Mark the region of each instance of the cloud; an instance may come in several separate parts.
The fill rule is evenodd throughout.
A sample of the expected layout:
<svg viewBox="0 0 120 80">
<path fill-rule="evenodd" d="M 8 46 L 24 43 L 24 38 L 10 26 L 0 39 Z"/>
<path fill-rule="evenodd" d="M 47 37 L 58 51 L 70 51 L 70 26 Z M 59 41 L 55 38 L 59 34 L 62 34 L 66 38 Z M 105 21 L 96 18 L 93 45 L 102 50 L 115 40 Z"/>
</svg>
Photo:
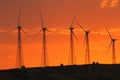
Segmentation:
<svg viewBox="0 0 120 80">
<path fill-rule="evenodd" d="M 100 7 L 103 8 L 107 6 L 108 6 L 109 1 L 108 0 L 104 0 L 100 2 Z"/>
<path fill-rule="evenodd" d="M 117 0 L 112 0 L 110 6 L 108 7 L 114 7 L 118 6 L 119 1 Z"/>
<path fill-rule="evenodd" d="M 119 2 L 119 0 L 103 0 L 100 2 L 100 6 L 101 8 L 110 7 L 114 7 L 118 6 Z"/>
</svg>

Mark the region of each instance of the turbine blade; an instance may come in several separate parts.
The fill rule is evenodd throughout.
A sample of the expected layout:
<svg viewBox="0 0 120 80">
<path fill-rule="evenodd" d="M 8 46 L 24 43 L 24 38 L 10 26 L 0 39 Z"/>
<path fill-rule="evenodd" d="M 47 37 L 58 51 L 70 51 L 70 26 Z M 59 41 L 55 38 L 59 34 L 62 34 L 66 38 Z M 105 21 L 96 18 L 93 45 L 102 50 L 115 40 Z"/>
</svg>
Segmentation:
<svg viewBox="0 0 120 80">
<path fill-rule="evenodd" d="M 77 23 L 80 28 L 85 32 L 87 31 L 78 23 Z"/>
<path fill-rule="evenodd" d="M 42 29 L 44 26 L 42 14 L 40 11 L 40 14 L 41 24 Z"/>
<path fill-rule="evenodd" d="M 20 30 L 23 32 L 28 36 L 30 36 L 27 32 L 22 29 Z"/>
<path fill-rule="evenodd" d="M 85 47 L 86 43 L 86 37 L 84 37 L 83 48 Z"/>
<path fill-rule="evenodd" d="M 56 30 L 57 33 L 62 32 L 68 29 L 65 29 L 67 28 L 63 29 Z"/>
<path fill-rule="evenodd" d="M 33 39 L 34 39 L 44 30 L 41 29 L 38 33 L 34 35 Z"/>
<path fill-rule="evenodd" d="M 110 39 L 112 39 L 112 37 L 107 27 L 106 26 L 106 30 L 109 35 Z"/>
<path fill-rule="evenodd" d="M 11 29 L 7 31 L 7 33 L 11 32 L 17 29 L 17 27 L 12 29 Z"/>
<path fill-rule="evenodd" d="M 48 29 L 45 30 L 52 33 L 54 33 L 54 32 Z"/>
<path fill-rule="evenodd" d="M 76 15 L 74 15 L 72 22 L 70 27 L 72 27 L 75 19 L 76 17 Z"/>
<path fill-rule="evenodd" d="M 19 10 L 18 17 L 18 26 L 20 26 L 21 14 L 21 10 Z"/>
<path fill-rule="evenodd" d="M 75 33 L 73 31 L 73 36 L 75 37 L 77 41 L 79 41 Z"/>
<path fill-rule="evenodd" d="M 107 50 L 107 54 L 108 53 L 112 44 L 112 41 L 111 41 Z"/>
</svg>

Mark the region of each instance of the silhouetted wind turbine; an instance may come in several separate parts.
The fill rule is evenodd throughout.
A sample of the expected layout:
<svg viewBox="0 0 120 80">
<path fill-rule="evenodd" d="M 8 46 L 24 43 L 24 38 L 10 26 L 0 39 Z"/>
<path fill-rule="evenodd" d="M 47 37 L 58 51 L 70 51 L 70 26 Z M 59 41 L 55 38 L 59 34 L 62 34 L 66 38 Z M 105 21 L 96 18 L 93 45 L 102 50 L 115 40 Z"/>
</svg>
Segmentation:
<svg viewBox="0 0 120 80">
<path fill-rule="evenodd" d="M 110 34 L 110 32 L 108 31 L 107 27 L 106 30 L 109 35 L 109 37 L 110 37 L 111 41 L 109 45 L 108 50 L 109 50 L 110 47 L 112 46 L 112 64 L 116 64 L 115 41 L 116 41 L 116 39 L 112 38 L 111 34 Z M 108 52 L 108 51 L 107 52 Z"/>
<path fill-rule="evenodd" d="M 80 24 L 77 25 L 83 30 L 85 34 L 85 40 L 86 48 L 86 52 L 85 56 L 86 54 L 85 58 L 85 62 L 86 64 L 90 64 L 90 54 L 89 41 L 89 35 L 90 31 L 89 30 L 85 30 Z"/>
<path fill-rule="evenodd" d="M 47 66 L 47 53 L 46 40 L 46 31 L 50 31 L 44 26 L 42 15 L 40 12 L 41 24 L 41 26 L 42 28 L 40 32 L 42 31 L 43 33 L 43 50 L 42 48 L 43 52 L 43 57 L 42 55 L 43 61 L 43 65 L 44 67 Z"/>
<path fill-rule="evenodd" d="M 41 13 L 40 11 L 40 15 L 41 27 L 42 29 L 36 34 L 34 38 L 42 32 L 42 38 L 43 36 L 42 40 L 43 38 L 42 43 L 42 52 L 43 50 L 42 56 L 42 58 L 41 62 L 43 63 L 41 63 L 43 67 L 49 66 L 48 65 L 47 53 L 47 49 L 46 44 L 47 46 L 46 41 L 47 43 L 46 38 L 46 31 L 51 32 L 53 31 L 48 30 L 44 25 L 43 18 Z"/>
<path fill-rule="evenodd" d="M 16 29 L 18 30 L 18 45 L 17 49 L 18 47 L 18 52 L 16 58 L 16 66 L 17 68 L 21 68 L 24 67 L 24 62 L 22 50 L 22 44 L 21 31 L 28 35 L 22 28 L 22 26 L 20 24 L 21 11 L 19 11 L 18 16 L 18 22 L 17 27 L 6 32 L 10 32 Z"/>
<path fill-rule="evenodd" d="M 19 10 L 18 19 L 18 27 L 17 25 L 18 33 L 18 49 L 17 62 L 16 64 L 18 68 L 20 68 L 24 66 L 24 63 L 22 49 L 22 45 L 21 32 L 22 31 L 25 33 L 24 29 L 23 31 L 21 24 L 20 26 L 20 22 L 21 12 Z"/>
<path fill-rule="evenodd" d="M 75 64 L 75 60 L 74 47 L 74 41 L 73 37 L 77 38 L 73 30 L 74 30 L 73 24 L 76 16 L 74 16 L 71 24 L 69 29 L 70 31 L 70 63 L 71 65 Z"/>
</svg>

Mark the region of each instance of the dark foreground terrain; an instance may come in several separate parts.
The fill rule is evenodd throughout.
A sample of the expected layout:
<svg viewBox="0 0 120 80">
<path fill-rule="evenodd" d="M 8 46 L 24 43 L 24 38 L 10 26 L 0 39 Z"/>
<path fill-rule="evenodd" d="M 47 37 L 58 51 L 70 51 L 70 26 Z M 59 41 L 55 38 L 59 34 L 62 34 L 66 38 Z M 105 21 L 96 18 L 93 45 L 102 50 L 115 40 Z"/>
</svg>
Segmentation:
<svg viewBox="0 0 120 80">
<path fill-rule="evenodd" d="M 66 66 L 62 66 L 64 65 L 53 67 L 37 68 L 30 68 L 14 69 L 4 70 L 0 70 L 0 80 L 120 80 L 120 64 L 111 65 L 97 64 L 93 64 L 89 65 L 78 65 Z"/>
</svg>

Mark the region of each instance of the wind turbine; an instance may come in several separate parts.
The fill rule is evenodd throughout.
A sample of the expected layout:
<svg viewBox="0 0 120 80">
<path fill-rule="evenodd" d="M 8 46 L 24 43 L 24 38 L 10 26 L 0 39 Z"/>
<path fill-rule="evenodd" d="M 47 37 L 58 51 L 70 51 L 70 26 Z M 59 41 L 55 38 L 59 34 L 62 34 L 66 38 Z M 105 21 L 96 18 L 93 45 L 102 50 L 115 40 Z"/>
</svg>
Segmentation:
<svg viewBox="0 0 120 80">
<path fill-rule="evenodd" d="M 43 62 L 42 63 L 44 67 L 46 67 L 48 62 L 47 61 L 47 53 L 46 40 L 46 31 L 50 31 L 44 26 L 43 17 L 42 19 L 42 14 L 40 12 L 41 24 L 42 29 L 41 28 L 40 33 L 42 30 L 43 35 L 43 42 L 42 46 L 43 44 L 42 48 L 43 52 L 42 56 Z"/>
<path fill-rule="evenodd" d="M 106 30 L 111 40 L 110 44 L 109 44 L 108 50 L 109 50 L 110 47 L 112 46 L 112 64 L 116 64 L 115 41 L 117 40 L 115 38 L 112 38 L 112 37 L 108 29 L 106 28 Z M 107 52 L 108 52 L 108 51 Z"/>
<path fill-rule="evenodd" d="M 46 38 L 46 31 L 51 32 L 53 31 L 48 30 L 44 25 L 43 18 L 41 13 L 40 11 L 40 15 L 41 27 L 42 29 L 36 34 L 34 38 L 42 32 L 42 58 L 41 63 L 42 61 L 41 65 L 44 67 L 46 67 L 48 65 L 47 52 L 47 48 L 46 44 L 47 46 L 46 41 L 47 43 Z"/>
<path fill-rule="evenodd" d="M 21 11 L 19 11 L 18 16 L 18 23 L 16 28 L 15 26 L 15 28 L 8 31 L 8 32 L 12 32 L 12 31 L 17 29 L 18 35 L 18 45 L 17 43 L 18 48 L 17 46 L 18 51 L 16 57 L 16 68 L 20 68 L 25 67 L 24 64 L 23 54 L 22 49 L 22 42 L 21 31 L 28 35 L 23 29 L 21 25 L 20 24 L 21 18 L 20 20 L 21 15 Z"/>
<path fill-rule="evenodd" d="M 74 30 L 73 24 L 76 16 L 76 14 L 73 18 L 72 22 L 69 29 L 70 31 L 70 63 L 71 65 L 75 64 L 75 60 L 74 47 L 74 38 L 73 40 L 74 36 L 77 40 L 77 38 L 73 30 Z"/>
<path fill-rule="evenodd" d="M 21 31 L 25 33 L 26 32 L 22 29 L 22 25 L 21 27 L 20 22 L 21 12 L 19 10 L 18 19 L 18 24 L 17 28 L 18 32 L 18 51 L 16 64 L 17 68 L 22 68 L 24 65 L 23 55 L 22 50 L 22 44 Z"/>
<path fill-rule="evenodd" d="M 86 50 L 85 54 L 86 52 L 85 56 L 86 54 L 85 58 L 85 62 L 86 64 L 90 64 L 90 53 L 89 40 L 89 35 L 90 31 L 89 30 L 85 30 L 80 24 L 77 25 L 83 30 L 85 34 L 85 40 L 86 48 L 85 52 Z"/>
</svg>

